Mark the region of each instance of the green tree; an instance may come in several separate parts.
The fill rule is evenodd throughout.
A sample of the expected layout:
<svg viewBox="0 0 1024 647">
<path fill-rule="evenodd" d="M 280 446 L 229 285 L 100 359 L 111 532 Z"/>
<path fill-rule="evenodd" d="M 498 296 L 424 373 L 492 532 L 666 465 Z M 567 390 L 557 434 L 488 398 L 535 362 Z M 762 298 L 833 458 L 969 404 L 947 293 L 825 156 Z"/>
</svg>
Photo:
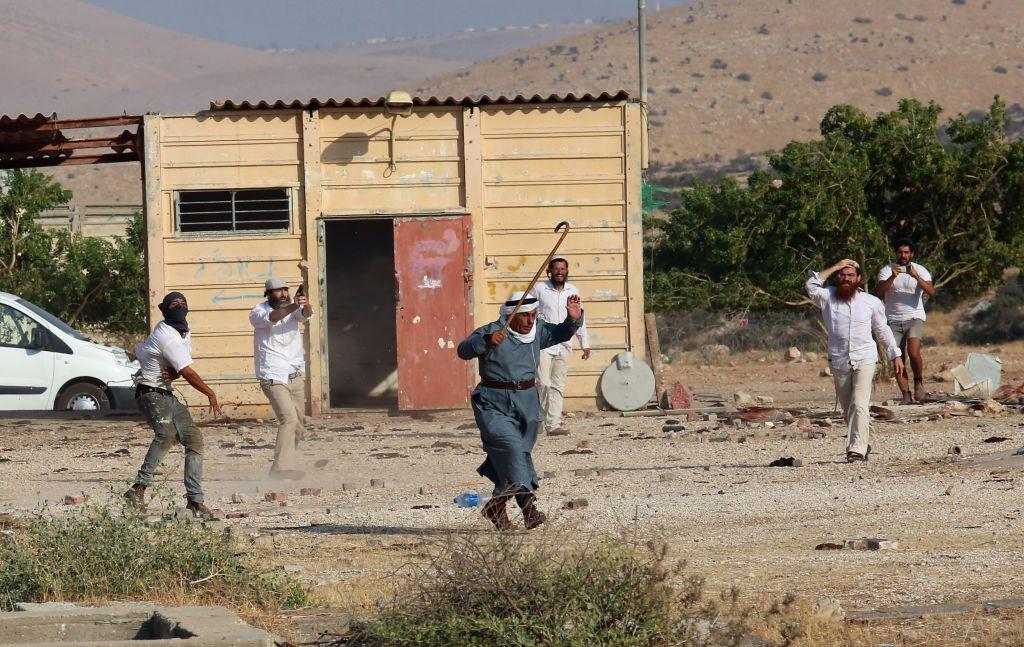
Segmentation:
<svg viewBox="0 0 1024 647">
<path fill-rule="evenodd" d="M 0 289 L 12 292 L 41 306 L 72 325 L 99 326 L 110 332 L 135 333 L 144 331 L 146 324 L 146 274 L 144 262 L 144 224 L 141 214 L 136 214 L 124 237 L 116 237 L 113 241 L 77 235 L 65 230 L 44 230 L 34 219 L 43 211 L 65 203 L 72 195 L 43 174 L 33 171 L 13 171 L 7 177 L 7 188 L 0 200 L 0 263 Z"/>
<path fill-rule="evenodd" d="M 745 187 L 728 178 L 716 183 L 698 181 L 682 195 L 682 204 L 653 237 L 647 287 L 651 307 L 731 310 L 805 304 L 802 286 L 809 270 L 820 269 L 845 256 L 858 260 L 869 274 L 891 258 L 890 241 L 906 235 L 918 243 L 918 257 L 932 269 L 941 298 L 948 304 L 993 288 L 1007 265 L 1019 263 L 1024 235 L 1024 142 L 1006 138 L 1008 120 L 1004 104 L 997 97 L 983 120 L 972 121 L 961 115 L 938 128 L 939 106 L 903 99 L 896 110 L 871 118 L 854 106 L 834 106 L 821 121 L 821 138 L 808 142 L 791 142 L 782 151 L 769 154 L 769 169 L 753 172 Z"/>
</svg>

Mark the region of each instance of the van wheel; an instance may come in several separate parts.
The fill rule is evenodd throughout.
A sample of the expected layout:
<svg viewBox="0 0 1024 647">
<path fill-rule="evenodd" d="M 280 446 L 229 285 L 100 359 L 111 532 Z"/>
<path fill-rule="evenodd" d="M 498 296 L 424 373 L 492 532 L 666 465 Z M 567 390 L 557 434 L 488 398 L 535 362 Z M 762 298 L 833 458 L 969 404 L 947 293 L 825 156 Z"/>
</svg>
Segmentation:
<svg viewBox="0 0 1024 647">
<path fill-rule="evenodd" d="M 85 382 L 79 382 L 69 386 L 60 394 L 55 409 L 64 410 L 106 411 L 111 408 L 108 396 L 104 389 L 93 384 Z"/>
</svg>

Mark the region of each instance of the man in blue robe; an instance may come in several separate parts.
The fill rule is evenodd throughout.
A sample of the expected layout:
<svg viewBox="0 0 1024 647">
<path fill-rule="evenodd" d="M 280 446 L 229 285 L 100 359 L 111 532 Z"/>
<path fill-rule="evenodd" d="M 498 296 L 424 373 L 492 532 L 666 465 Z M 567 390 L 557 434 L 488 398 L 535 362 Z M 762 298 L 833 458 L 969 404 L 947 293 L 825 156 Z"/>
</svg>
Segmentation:
<svg viewBox="0 0 1024 647">
<path fill-rule="evenodd" d="M 523 513 L 526 529 L 536 528 L 547 519 L 537 508 L 535 491 L 539 486 L 531 454 L 543 414 L 534 384 L 540 352 L 544 349 L 569 340 L 583 324 L 583 314 L 578 295 L 568 298 L 566 319 L 558 325 L 537 320 L 537 299 L 527 298 L 510 322 L 506 332 L 502 333 L 503 326 L 524 293 L 516 291 L 501 308 L 499 319 L 476 330 L 458 345 L 458 356 L 465 360 L 478 359 L 481 380 L 472 397 L 472 406 L 487 458 L 477 471 L 494 483 L 493 498 L 484 506 L 483 515 L 501 531 L 514 528 L 506 512 L 507 501 L 514 496 Z"/>
</svg>

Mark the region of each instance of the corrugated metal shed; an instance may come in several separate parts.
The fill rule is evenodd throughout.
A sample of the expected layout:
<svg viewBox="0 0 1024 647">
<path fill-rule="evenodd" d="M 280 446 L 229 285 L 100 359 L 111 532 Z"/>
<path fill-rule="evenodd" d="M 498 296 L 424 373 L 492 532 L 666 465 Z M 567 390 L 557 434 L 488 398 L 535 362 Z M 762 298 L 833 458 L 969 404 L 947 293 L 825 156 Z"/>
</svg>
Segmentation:
<svg viewBox="0 0 1024 647">
<path fill-rule="evenodd" d="M 531 96 L 519 95 L 511 97 L 503 95 L 492 97 L 485 95 L 477 97 L 467 96 L 459 98 L 453 96 L 443 97 L 413 97 L 413 106 L 467 106 L 490 105 L 520 105 L 566 103 L 585 103 L 629 100 L 630 96 L 628 92 L 621 90 L 615 93 L 603 92 L 597 95 L 589 93 L 578 95 L 571 93 L 562 95 L 556 94 L 545 95 L 535 94 Z M 245 100 L 237 102 L 229 99 L 211 101 L 210 110 L 234 110 L 316 109 L 347 107 L 384 107 L 387 100 L 384 96 L 376 98 L 332 98 L 324 99 L 312 98 L 307 100 L 293 99 L 260 100 L 256 101 Z"/>
</svg>

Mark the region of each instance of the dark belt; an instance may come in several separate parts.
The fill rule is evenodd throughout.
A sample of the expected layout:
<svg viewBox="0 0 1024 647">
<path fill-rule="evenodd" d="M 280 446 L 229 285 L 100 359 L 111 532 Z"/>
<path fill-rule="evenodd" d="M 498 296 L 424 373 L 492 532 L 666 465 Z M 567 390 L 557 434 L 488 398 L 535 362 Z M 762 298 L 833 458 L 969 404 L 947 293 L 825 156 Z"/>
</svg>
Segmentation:
<svg viewBox="0 0 1024 647">
<path fill-rule="evenodd" d="M 138 398 L 148 392 L 155 392 L 164 395 L 174 396 L 173 395 L 172 391 L 143 384 L 138 384 L 135 391 L 135 397 Z"/>
<path fill-rule="evenodd" d="M 522 390 L 526 390 L 534 387 L 535 383 L 534 379 L 519 381 L 505 381 L 483 380 L 481 381 L 481 385 L 488 388 L 492 388 L 517 391 Z"/>
</svg>

